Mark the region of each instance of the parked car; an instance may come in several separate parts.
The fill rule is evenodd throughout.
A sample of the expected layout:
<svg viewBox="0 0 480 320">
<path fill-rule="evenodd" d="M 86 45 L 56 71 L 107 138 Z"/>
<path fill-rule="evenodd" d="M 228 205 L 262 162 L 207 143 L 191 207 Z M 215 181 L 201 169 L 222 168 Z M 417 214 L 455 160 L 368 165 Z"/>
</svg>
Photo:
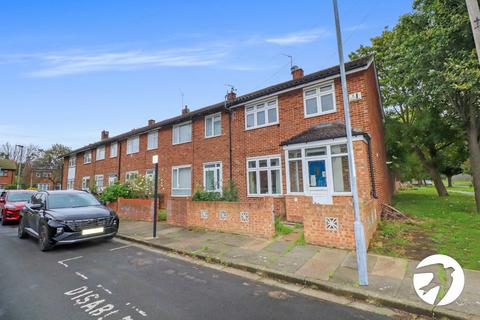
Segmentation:
<svg viewBox="0 0 480 320">
<path fill-rule="evenodd" d="M 25 205 L 31 198 L 36 191 L 28 190 L 6 190 L 0 194 L 0 217 L 2 221 L 2 225 L 6 224 L 10 221 L 18 221 L 20 218 L 20 213 Z"/>
<path fill-rule="evenodd" d="M 119 219 L 116 213 L 99 202 L 94 196 L 87 192 L 70 190 L 71 191 L 39 191 L 32 198 L 31 202 L 26 205 L 21 213 L 22 217 L 18 227 L 18 238 L 24 238 L 28 235 L 38 238 L 40 248 L 43 252 L 50 249 L 55 245 L 75 243 L 96 239 L 112 239 L 116 234 L 119 227 Z"/>
</svg>

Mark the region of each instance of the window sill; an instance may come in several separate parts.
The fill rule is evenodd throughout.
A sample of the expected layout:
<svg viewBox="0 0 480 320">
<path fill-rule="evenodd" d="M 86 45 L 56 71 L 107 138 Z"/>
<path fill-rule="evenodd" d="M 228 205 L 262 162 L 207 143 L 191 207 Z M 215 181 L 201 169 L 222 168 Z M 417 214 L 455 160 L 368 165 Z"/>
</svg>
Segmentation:
<svg viewBox="0 0 480 320">
<path fill-rule="evenodd" d="M 149 148 L 147 146 L 147 151 L 155 150 L 158 149 L 158 145 L 157 147 L 153 147 Z"/>
<path fill-rule="evenodd" d="M 86 164 L 91 164 L 93 162 L 84 162 L 84 166 Z"/>
<path fill-rule="evenodd" d="M 304 113 L 304 118 L 310 118 L 326 115 L 330 114 L 335 113 L 337 112 L 335 108 L 334 110 L 320 113 L 314 113 L 316 114 L 306 115 L 308 114 Z"/>
<path fill-rule="evenodd" d="M 189 141 L 177 143 L 173 143 L 172 141 L 172 145 L 180 145 L 188 143 L 191 143 L 193 141 L 191 140 Z"/>
<path fill-rule="evenodd" d="M 101 161 L 106 159 L 96 159 L 96 162 Z"/>
<path fill-rule="evenodd" d="M 178 197 L 182 198 L 191 197 L 191 195 L 177 195 L 171 194 L 171 197 Z"/>
<path fill-rule="evenodd" d="M 221 137 L 222 135 L 223 134 L 220 134 L 211 136 L 206 136 L 203 138 L 207 139 L 216 138 L 217 137 Z"/>
<path fill-rule="evenodd" d="M 135 151 L 137 152 L 126 153 L 126 155 L 131 155 L 139 153 L 139 151 Z"/>
<path fill-rule="evenodd" d="M 257 198 L 272 197 L 277 198 L 285 196 L 282 194 L 265 194 L 257 195 L 253 194 L 249 194 L 248 193 L 247 198 Z"/>
<path fill-rule="evenodd" d="M 245 131 L 256 130 L 254 129 L 259 129 L 272 126 L 279 125 L 279 121 L 278 121 L 274 123 L 271 123 L 264 125 L 252 127 L 248 128 L 249 127 L 245 127 Z"/>
</svg>

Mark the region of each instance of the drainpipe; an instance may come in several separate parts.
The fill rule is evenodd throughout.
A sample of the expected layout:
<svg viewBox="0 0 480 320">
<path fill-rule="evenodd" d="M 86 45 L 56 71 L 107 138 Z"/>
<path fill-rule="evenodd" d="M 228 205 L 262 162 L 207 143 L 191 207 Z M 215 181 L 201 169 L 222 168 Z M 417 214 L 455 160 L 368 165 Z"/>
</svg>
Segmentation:
<svg viewBox="0 0 480 320">
<path fill-rule="evenodd" d="M 232 111 L 231 109 L 227 107 L 227 98 L 226 98 L 224 103 L 224 107 L 227 112 L 228 112 L 228 116 L 229 144 L 229 180 L 232 181 L 233 179 L 232 157 Z"/>
<path fill-rule="evenodd" d="M 117 148 L 118 166 L 117 180 L 120 184 L 121 172 L 121 157 L 122 153 L 121 149 L 122 141 L 117 141 Z"/>
<path fill-rule="evenodd" d="M 371 143 L 371 139 L 369 135 L 366 135 L 367 140 L 368 156 L 369 165 L 370 173 L 371 187 L 372 189 L 371 194 L 374 199 L 378 199 L 376 187 L 374 171 L 373 165 L 372 150 Z"/>
</svg>

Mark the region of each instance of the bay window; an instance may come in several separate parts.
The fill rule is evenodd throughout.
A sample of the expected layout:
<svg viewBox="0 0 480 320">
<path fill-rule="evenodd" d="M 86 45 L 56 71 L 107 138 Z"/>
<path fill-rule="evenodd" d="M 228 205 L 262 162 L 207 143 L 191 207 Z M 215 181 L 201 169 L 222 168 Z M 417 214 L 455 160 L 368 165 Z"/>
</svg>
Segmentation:
<svg viewBox="0 0 480 320">
<path fill-rule="evenodd" d="M 254 196 L 271 195 L 280 195 L 282 192 L 280 156 L 275 156 L 273 157 L 249 158 L 247 160 L 247 177 L 248 195 Z"/>
</svg>

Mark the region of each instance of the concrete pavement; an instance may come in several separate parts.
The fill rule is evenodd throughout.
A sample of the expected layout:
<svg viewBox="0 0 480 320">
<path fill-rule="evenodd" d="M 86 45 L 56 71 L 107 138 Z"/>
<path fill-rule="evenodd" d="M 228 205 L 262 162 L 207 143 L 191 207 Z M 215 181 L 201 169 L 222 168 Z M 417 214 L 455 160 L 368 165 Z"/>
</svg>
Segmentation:
<svg viewBox="0 0 480 320">
<path fill-rule="evenodd" d="M 444 316 L 460 319 L 480 319 L 480 271 L 465 270 L 465 287 L 461 296 L 453 304 L 434 308 L 418 298 L 413 287 L 413 273 L 419 261 L 368 254 L 369 286 L 360 288 L 357 281 L 356 260 L 355 253 L 350 251 L 307 245 L 298 245 L 298 235 L 292 234 L 272 240 L 259 239 L 247 236 L 194 229 L 187 229 L 169 225 L 164 223 L 158 223 L 157 239 L 152 239 L 152 223 L 137 221 L 121 221 L 120 233 L 123 238 L 136 241 L 160 248 L 198 257 L 208 261 L 219 263 L 291 282 L 305 284 L 350 297 L 354 297 L 406 310 L 413 313 L 431 316 Z"/>
<path fill-rule="evenodd" d="M 387 319 L 388 317 L 350 307 L 315 298 L 316 291 L 311 294 L 282 289 L 245 274 L 236 275 L 216 267 L 211 268 L 198 263 L 193 263 L 183 258 L 178 259 L 161 252 L 118 241 L 99 241 L 58 247 L 48 252 L 40 252 L 36 239 L 19 240 L 16 235 L 16 226 L 0 227 L 0 319 L 12 320 L 37 319 L 94 319 L 98 320 L 169 319 L 362 319 Z M 170 234 L 164 229 L 163 234 Z"/>
</svg>

